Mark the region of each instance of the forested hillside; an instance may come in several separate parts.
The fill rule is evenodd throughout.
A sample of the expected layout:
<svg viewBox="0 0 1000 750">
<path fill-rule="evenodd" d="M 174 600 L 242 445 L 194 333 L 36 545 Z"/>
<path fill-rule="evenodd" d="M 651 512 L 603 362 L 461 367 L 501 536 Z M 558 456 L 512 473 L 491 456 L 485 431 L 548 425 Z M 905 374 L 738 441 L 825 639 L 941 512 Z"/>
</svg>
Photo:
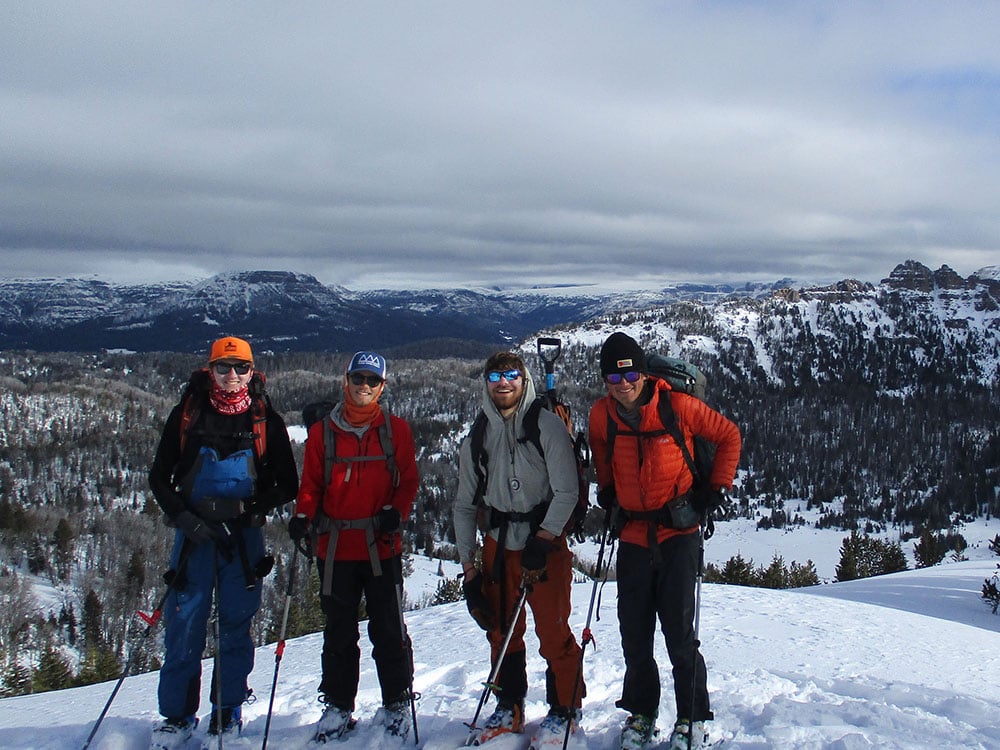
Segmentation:
<svg viewBox="0 0 1000 750">
<path fill-rule="evenodd" d="M 687 357 L 702 367 L 709 379 L 709 402 L 739 423 L 745 440 L 737 490 L 738 512 L 765 527 L 796 526 L 798 508 L 820 508 L 818 524 L 846 530 L 893 530 L 904 540 L 927 530 L 946 532 L 965 518 L 996 515 L 1000 509 L 1000 394 L 997 389 L 998 317 L 979 290 L 952 293 L 932 284 L 930 293 L 911 289 L 908 282 L 897 287 L 847 286 L 776 294 L 766 300 L 736 299 L 713 305 L 688 303 L 605 316 L 584 325 L 553 331 L 565 341 L 556 370 L 557 384 L 582 429 L 591 401 L 602 393 L 596 365 L 599 345 L 612 330 L 628 330 L 650 349 Z M 0 688 L 9 694 L 25 690 L 35 669 L 33 690 L 117 675 L 125 651 L 126 628 L 135 609 L 154 606 L 172 535 L 150 495 L 145 476 L 164 421 L 199 359 L 190 355 L 109 353 L 93 354 L 5 352 L 0 355 L 0 581 L 5 606 L 0 609 Z M 416 505 L 404 533 L 411 554 L 451 556 L 450 502 L 456 488 L 456 447 L 479 409 L 481 359 L 391 359 L 387 403 L 413 426 L 422 480 Z M 274 404 L 290 425 L 300 424 L 303 404 L 337 397 L 347 355 L 291 353 L 258 357 Z M 268 524 L 267 539 L 280 561 L 267 586 L 254 637 L 262 644 L 278 630 L 290 548 L 280 519 Z M 312 587 L 300 587 L 290 619 L 290 635 L 315 629 L 317 613 Z M 540 389 L 542 371 L 531 339 L 523 347 Z M 150 643 L 139 666 L 156 667 L 157 647 Z"/>
</svg>

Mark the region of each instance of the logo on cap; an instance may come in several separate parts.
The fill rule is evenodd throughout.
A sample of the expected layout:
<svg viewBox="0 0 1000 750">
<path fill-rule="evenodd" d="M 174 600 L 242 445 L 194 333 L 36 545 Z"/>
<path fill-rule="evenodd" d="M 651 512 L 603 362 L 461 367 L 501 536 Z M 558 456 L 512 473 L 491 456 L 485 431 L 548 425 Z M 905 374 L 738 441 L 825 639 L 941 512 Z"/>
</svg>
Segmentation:
<svg viewBox="0 0 1000 750">
<path fill-rule="evenodd" d="M 370 353 L 360 355 L 354 364 L 357 366 L 366 365 L 372 367 L 381 369 L 382 365 L 381 359 L 378 354 Z"/>
<path fill-rule="evenodd" d="M 633 366 L 633 361 L 630 357 L 625 359 L 618 359 L 615 366 L 619 369 Z"/>
</svg>

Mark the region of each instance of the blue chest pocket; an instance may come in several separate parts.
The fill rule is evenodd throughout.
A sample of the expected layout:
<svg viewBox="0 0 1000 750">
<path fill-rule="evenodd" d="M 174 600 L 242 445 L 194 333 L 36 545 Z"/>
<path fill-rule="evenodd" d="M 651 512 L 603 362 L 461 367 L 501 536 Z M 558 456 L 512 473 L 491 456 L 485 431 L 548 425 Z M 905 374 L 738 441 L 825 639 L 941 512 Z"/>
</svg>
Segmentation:
<svg viewBox="0 0 1000 750">
<path fill-rule="evenodd" d="M 194 507 L 205 497 L 243 499 L 253 496 L 255 488 L 256 474 L 253 451 L 249 448 L 232 453 L 224 459 L 219 459 L 216 449 L 209 447 L 202 447 L 184 485 L 185 494 Z"/>
</svg>

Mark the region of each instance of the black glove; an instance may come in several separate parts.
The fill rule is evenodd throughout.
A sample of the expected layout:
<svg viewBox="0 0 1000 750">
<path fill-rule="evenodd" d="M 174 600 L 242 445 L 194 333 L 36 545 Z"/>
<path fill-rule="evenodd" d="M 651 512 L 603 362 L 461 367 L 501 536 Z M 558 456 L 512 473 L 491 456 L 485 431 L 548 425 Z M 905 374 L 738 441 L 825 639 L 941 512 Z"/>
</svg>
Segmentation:
<svg viewBox="0 0 1000 750">
<path fill-rule="evenodd" d="M 211 542 L 215 542 L 219 537 L 218 532 L 212 528 L 202 519 L 190 511 L 185 510 L 175 515 L 172 519 L 175 524 L 184 534 L 189 540 L 195 544 L 201 544 Z"/>
<path fill-rule="evenodd" d="M 294 498 L 289 499 L 285 493 L 277 486 L 270 487 L 261 489 L 249 498 L 244 501 L 245 512 L 249 514 L 257 514 L 266 516 L 276 509 L 284 506 L 290 503 L 294 503 Z"/>
<path fill-rule="evenodd" d="M 611 510 L 613 506 L 617 504 L 617 499 L 614 485 L 610 485 L 610 486 L 599 489 L 596 496 L 598 506 L 607 511 Z"/>
<path fill-rule="evenodd" d="M 543 578 L 545 571 L 547 556 L 555 547 L 553 542 L 539 537 L 536 535 L 529 538 L 521 555 L 522 579 L 524 583 L 529 584 L 537 582 Z"/>
<path fill-rule="evenodd" d="M 727 518 L 733 510 L 733 503 L 727 488 L 719 488 L 721 489 L 711 491 L 709 507 L 707 509 L 709 514 L 720 520 Z"/>
<path fill-rule="evenodd" d="M 385 506 L 380 510 L 376 516 L 376 526 L 379 532 L 387 534 L 392 533 L 400 529 L 401 521 L 401 515 L 398 510 L 390 506 Z"/>
<path fill-rule="evenodd" d="M 488 632 L 495 628 L 495 619 L 493 610 L 482 589 L 482 575 L 475 574 L 471 577 L 467 576 L 463 586 L 463 590 L 469 611 L 474 620 L 483 630 Z"/>
<path fill-rule="evenodd" d="M 307 537 L 309 532 L 310 520 L 303 514 L 297 514 L 288 521 L 288 532 L 290 539 L 294 542 L 298 542 Z"/>
</svg>

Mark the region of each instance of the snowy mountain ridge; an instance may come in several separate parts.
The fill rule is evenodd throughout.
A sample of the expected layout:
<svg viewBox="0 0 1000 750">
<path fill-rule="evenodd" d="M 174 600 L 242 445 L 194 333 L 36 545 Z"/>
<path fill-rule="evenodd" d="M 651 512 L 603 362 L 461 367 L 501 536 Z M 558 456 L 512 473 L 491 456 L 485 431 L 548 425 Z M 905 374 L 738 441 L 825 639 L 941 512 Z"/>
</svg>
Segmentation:
<svg viewBox="0 0 1000 750">
<path fill-rule="evenodd" d="M 912 261 L 899 266 L 877 286 L 850 280 L 824 287 L 779 290 L 762 298 L 730 297 L 711 306 L 684 303 L 606 315 L 578 325 L 550 329 L 572 344 L 596 347 L 615 329 L 628 332 L 649 348 L 702 363 L 715 362 L 732 377 L 768 385 L 797 388 L 832 382 L 880 383 L 884 392 L 907 389 L 922 381 L 976 382 L 986 387 L 1000 375 L 1000 275 L 994 266 L 964 280 L 946 266 L 935 273 Z"/>
<path fill-rule="evenodd" d="M 975 316 L 982 318 L 980 328 L 994 326 L 1000 301 L 1000 268 L 987 267 L 964 279 L 946 266 L 934 271 L 908 260 L 877 286 L 849 280 L 831 286 L 793 289 L 788 278 L 770 284 L 718 285 L 681 284 L 660 289 L 610 292 L 584 287 L 542 286 L 503 289 L 381 290 L 357 292 L 323 284 L 308 274 L 274 271 L 233 272 L 194 283 L 118 286 L 95 280 L 0 280 L 0 349 L 43 349 L 51 351 L 95 351 L 100 349 L 202 351 L 207 343 L 223 333 L 245 336 L 259 349 L 277 351 L 347 351 L 363 340 L 374 348 L 387 349 L 435 339 L 465 340 L 487 345 L 517 342 L 544 328 L 590 325 L 586 322 L 635 310 L 645 315 L 681 304 L 716 310 L 721 324 L 728 314 L 732 337 L 744 337 L 763 327 L 770 316 L 795 316 L 791 303 L 814 302 L 813 311 L 804 308 L 797 314 L 829 314 L 830 306 L 853 300 L 857 307 L 890 305 L 889 316 L 895 321 L 908 315 L 934 315 L 952 329 L 975 328 Z M 838 308 L 878 335 L 877 313 Z M 772 325 L 783 328 L 795 324 L 782 321 Z"/>
</svg>

